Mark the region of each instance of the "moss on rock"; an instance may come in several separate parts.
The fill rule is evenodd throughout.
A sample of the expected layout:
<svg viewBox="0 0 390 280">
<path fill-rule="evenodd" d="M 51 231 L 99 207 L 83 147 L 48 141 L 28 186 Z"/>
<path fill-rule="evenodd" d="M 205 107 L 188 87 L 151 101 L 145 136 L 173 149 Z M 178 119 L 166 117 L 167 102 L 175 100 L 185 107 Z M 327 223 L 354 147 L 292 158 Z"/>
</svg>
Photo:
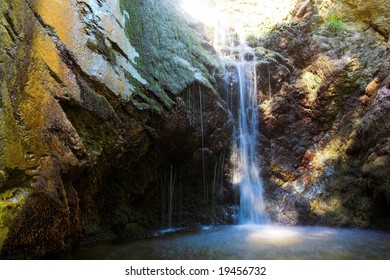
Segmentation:
<svg viewBox="0 0 390 280">
<path fill-rule="evenodd" d="M 192 29 L 187 26 L 184 20 L 170 0 L 159 1 L 151 0 L 144 1 L 138 0 L 120 0 L 121 6 L 127 18 L 125 28 L 128 37 L 140 55 L 136 60 L 137 64 L 135 67 L 147 81 L 146 89 L 139 87 L 137 93 L 142 102 L 135 103 L 143 110 L 148 103 L 149 108 L 159 112 L 163 106 L 169 108 L 173 106 L 172 95 L 177 95 L 192 83 L 196 82 L 204 85 L 213 90 L 213 84 L 215 80 L 211 73 L 213 68 L 217 67 L 218 64 L 215 55 L 207 51 L 202 47 L 201 42 Z M 157 104 L 152 100 L 159 100 Z"/>
<path fill-rule="evenodd" d="M 0 196 L 0 252 L 2 248 L 4 241 L 7 239 L 10 228 L 13 224 L 15 219 L 21 211 L 25 202 L 29 195 L 30 190 L 26 188 L 13 188 L 1 193 Z"/>
</svg>

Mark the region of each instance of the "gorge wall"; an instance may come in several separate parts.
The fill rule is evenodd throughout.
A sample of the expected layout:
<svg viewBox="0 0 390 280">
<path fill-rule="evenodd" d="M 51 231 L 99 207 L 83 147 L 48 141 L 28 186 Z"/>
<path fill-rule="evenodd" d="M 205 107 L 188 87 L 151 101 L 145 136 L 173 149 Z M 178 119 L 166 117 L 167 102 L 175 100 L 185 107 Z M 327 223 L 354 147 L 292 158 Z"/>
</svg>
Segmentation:
<svg viewBox="0 0 390 280">
<path fill-rule="evenodd" d="M 226 108 L 218 58 L 208 40 L 212 39 L 209 28 L 194 22 L 177 10 L 177 1 L 105 0 L 61 1 L 39 0 L 3 0 L 0 5 L 0 259 L 38 258 L 64 250 L 74 244 L 91 242 L 115 236 L 147 236 L 151 230 L 169 227 L 232 223 L 236 198 L 230 183 L 231 171 L 229 164 L 232 124 Z M 285 224 L 319 224 L 390 229 L 390 129 L 388 122 L 390 112 L 389 5 L 388 1 L 279 1 L 284 15 L 277 18 L 261 9 L 261 17 L 255 13 L 242 24 L 248 31 L 248 42 L 257 52 L 260 108 L 259 124 L 260 134 L 259 149 L 268 213 L 273 221 Z M 231 1 L 233 11 L 238 9 L 235 5 L 244 2 L 249 11 L 256 11 L 257 1 Z"/>
<path fill-rule="evenodd" d="M 298 1 L 295 8 L 286 19 L 257 42 L 255 37 L 252 42 L 263 59 L 260 66 L 262 111 L 260 123 L 262 138 L 259 146 L 263 160 L 263 172 L 269 204 L 269 211 L 274 220 L 289 224 L 319 224 L 389 229 L 390 215 L 389 201 L 390 187 L 388 176 L 390 169 L 389 159 L 390 131 L 387 122 L 389 115 L 389 76 L 390 72 L 389 45 L 390 26 L 385 16 L 390 10 L 388 1 L 372 1 L 368 3 L 361 1 Z"/>
<path fill-rule="evenodd" d="M 0 69 L 1 87 L 0 122 L 0 257 L 5 258 L 35 258 L 63 250 L 73 243 L 94 241 L 114 235 L 127 236 L 142 236 L 150 230 L 169 226 L 179 226 L 228 221 L 229 217 L 218 203 L 223 200 L 215 197 L 204 202 L 215 178 L 212 170 L 217 164 L 221 174 L 222 159 L 229 147 L 229 123 L 226 112 L 213 86 L 215 82 L 211 72 L 218 66 L 215 57 L 179 16 L 169 1 L 137 1 L 93 0 L 87 1 L 7 0 L 0 3 L 0 22 L 1 38 Z"/>
</svg>

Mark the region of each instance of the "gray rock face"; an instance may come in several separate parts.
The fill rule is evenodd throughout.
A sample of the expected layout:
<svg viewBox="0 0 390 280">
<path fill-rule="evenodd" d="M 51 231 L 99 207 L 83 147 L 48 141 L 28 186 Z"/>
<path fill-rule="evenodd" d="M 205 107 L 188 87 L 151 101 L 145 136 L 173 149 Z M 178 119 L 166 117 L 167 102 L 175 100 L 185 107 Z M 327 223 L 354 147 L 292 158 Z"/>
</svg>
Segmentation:
<svg viewBox="0 0 390 280">
<path fill-rule="evenodd" d="M 182 161 L 168 156 L 178 154 L 198 154 L 201 149 L 199 122 L 190 122 L 194 109 L 208 117 L 204 128 L 210 130 L 208 123 L 219 126 L 221 130 L 205 139 L 203 148 L 209 151 L 204 162 L 212 167 L 226 148 L 218 139 L 228 127 L 227 116 L 212 86 L 213 80 L 208 69 L 198 62 L 180 60 L 180 51 L 169 47 L 182 44 L 181 37 L 171 37 L 169 43 L 160 46 L 159 52 L 170 52 L 164 74 L 175 80 L 186 80 L 176 83 L 174 92 L 167 87 L 160 89 L 150 84 L 155 79 L 139 64 L 151 62 L 140 57 L 145 51 L 135 49 L 130 39 L 139 45 L 140 40 L 131 38 L 129 18 L 138 17 L 137 11 L 125 8 L 128 1 L 109 0 L 105 1 L 57 1 L 39 0 L 31 1 L 7 0 L 0 3 L 0 81 L 1 85 L 0 126 L 0 257 L 5 258 L 37 258 L 47 254 L 63 250 L 75 242 L 89 242 L 114 235 L 139 236 L 167 224 L 162 217 L 168 198 L 162 199 L 165 189 L 165 178 L 172 166 L 179 168 Z M 194 193 L 187 207 L 203 202 L 203 195 L 192 190 L 202 176 L 201 159 L 196 157 L 191 161 L 198 169 L 189 168 L 177 176 L 187 188 L 180 189 L 181 197 L 173 196 L 175 208 L 185 192 Z M 173 135 L 182 129 L 192 135 L 191 143 L 182 143 L 158 130 L 172 120 L 161 114 L 169 107 L 171 114 L 180 111 L 175 121 L 184 125 L 172 129 Z M 185 29 L 192 32 L 174 11 L 157 8 L 159 1 L 153 12 L 161 18 L 177 16 L 176 21 L 161 27 L 160 32 Z M 209 219 L 211 215 L 196 213 L 189 217 L 186 207 L 181 207 L 182 224 L 194 224 Z M 201 84 L 205 85 L 202 90 L 203 106 L 181 107 L 190 86 L 195 88 L 192 98 L 198 101 Z M 189 36 L 186 43 L 198 47 L 199 56 L 213 60 L 201 46 L 196 36 Z M 157 18 L 153 19 L 150 14 L 148 22 L 139 23 L 147 30 L 159 23 Z M 160 143 L 178 142 L 170 151 L 159 148 Z M 139 96 L 149 95 L 144 107 L 138 105 Z M 174 59 L 183 65 L 184 73 L 178 73 Z M 145 36 L 141 40 L 144 45 L 157 43 Z M 162 91 L 170 104 L 156 98 Z M 211 173 L 205 176 L 207 183 L 213 179 Z M 195 180 L 192 185 L 187 184 L 187 177 Z M 140 0 L 131 7 L 143 5 Z M 171 222 L 179 223 L 176 215 Z"/>
</svg>

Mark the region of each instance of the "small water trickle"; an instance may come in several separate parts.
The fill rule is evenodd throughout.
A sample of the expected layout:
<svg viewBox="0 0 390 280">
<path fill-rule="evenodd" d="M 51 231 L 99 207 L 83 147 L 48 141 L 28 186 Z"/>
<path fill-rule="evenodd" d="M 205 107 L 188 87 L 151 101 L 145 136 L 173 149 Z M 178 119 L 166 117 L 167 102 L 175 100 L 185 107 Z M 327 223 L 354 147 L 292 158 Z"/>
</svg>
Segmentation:
<svg viewBox="0 0 390 280">
<path fill-rule="evenodd" d="M 206 213 L 208 209 L 208 187 L 206 179 L 206 174 L 205 155 L 205 151 L 204 130 L 203 109 L 203 99 L 201 87 L 199 87 L 199 108 L 200 120 L 201 140 L 201 145 L 202 165 L 202 174 L 203 188 L 204 206 Z"/>
<path fill-rule="evenodd" d="M 224 173 L 223 164 L 224 166 L 225 156 L 223 152 L 222 151 L 219 158 L 215 163 L 214 171 L 213 175 L 213 179 L 211 187 L 211 202 L 212 218 L 214 226 L 216 223 L 216 219 L 217 215 L 216 211 L 217 200 L 223 197 L 223 189 L 222 184 L 223 186 Z"/>
<path fill-rule="evenodd" d="M 182 200 L 182 185 L 179 178 L 177 169 L 172 165 L 170 165 L 169 170 L 167 170 L 159 176 L 161 195 L 161 228 L 170 229 L 174 226 L 177 226 L 181 224 Z"/>
<path fill-rule="evenodd" d="M 174 189 L 176 181 L 176 171 L 174 174 L 172 165 L 171 164 L 170 170 L 169 189 L 168 209 L 168 228 L 171 228 L 172 226 L 172 219 L 173 207 L 174 193 Z"/>
<path fill-rule="evenodd" d="M 234 128 L 233 143 L 232 147 L 234 162 L 234 168 L 233 183 L 240 189 L 240 208 L 239 217 L 240 223 L 250 223 L 263 224 L 267 222 L 263 196 L 263 184 L 260 177 L 259 165 L 257 152 L 258 134 L 258 110 L 256 60 L 256 56 L 254 50 L 248 46 L 245 40 L 245 36 L 240 33 L 238 42 L 235 42 L 224 32 L 217 31 L 215 35 L 215 47 L 220 54 L 224 65 L 224 74 L 225 88 L 229 89 L 229 95 L 236 91 L 238 102 L 238 108 L 229 108 L 237 120 L 237 124 Z M 236 85 L 235 90 L 230 90 L 232 84 Z M 232 104 L 228 100 L 228 106 Z"/>
</svg>

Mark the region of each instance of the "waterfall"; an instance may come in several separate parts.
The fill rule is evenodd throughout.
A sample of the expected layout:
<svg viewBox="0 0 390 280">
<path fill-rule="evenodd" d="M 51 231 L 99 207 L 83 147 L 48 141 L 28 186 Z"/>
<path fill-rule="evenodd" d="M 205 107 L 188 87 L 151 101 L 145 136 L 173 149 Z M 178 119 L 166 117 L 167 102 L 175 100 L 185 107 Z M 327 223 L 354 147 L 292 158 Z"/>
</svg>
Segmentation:
<svg viewBox="0 0 390 280">
<path fill-rule="evenodd" d="M 234 168 L 233 181 L 234 185 L 238 187 L 240 191 L 240 211 L 239 215 L 240 223 L 266 223 L 265 209 L 263 197 L 263 186 L 260 176 L 259 163 L 257 158 L 256 149 L 258 141 L 258 108 L 257 89 L 256 66 L 256 56 L 254 50 L 247 45 L 244 36 L 240 35 L 238 42 L 234 42 L 225 32 L 218 29 L 215 35 L 214 42 L 214 46 L 220 54 L 224 65 L 224 80 L 228 95 L 227 102 L 229 109 L 237 120 L 234 130 L 232 147 L 233 147 Z M 233 102 L 230 101 L 233 94 L 237 94 L 237 108 L 233 108 Z"/>
<path fill-rule="evenodd" d="M 238 49 L 239 53 L 239 61 L 235 64 L 237 65 L 239 92 L 238 127 L 235 136 L 236 143 L 234 146 L 238 155 L 238 181 L 240 189 L 240 223 L 265 223 L 264 213 L 263 186 L 259 174 L 259 164 L 257 159 L 256 150 L 258 131 L 258 124 L 257 120 L 258 114 L 256 67 L 256 61 L 254 53 L 245 44 L 241 44 Z"/>
</svg>

